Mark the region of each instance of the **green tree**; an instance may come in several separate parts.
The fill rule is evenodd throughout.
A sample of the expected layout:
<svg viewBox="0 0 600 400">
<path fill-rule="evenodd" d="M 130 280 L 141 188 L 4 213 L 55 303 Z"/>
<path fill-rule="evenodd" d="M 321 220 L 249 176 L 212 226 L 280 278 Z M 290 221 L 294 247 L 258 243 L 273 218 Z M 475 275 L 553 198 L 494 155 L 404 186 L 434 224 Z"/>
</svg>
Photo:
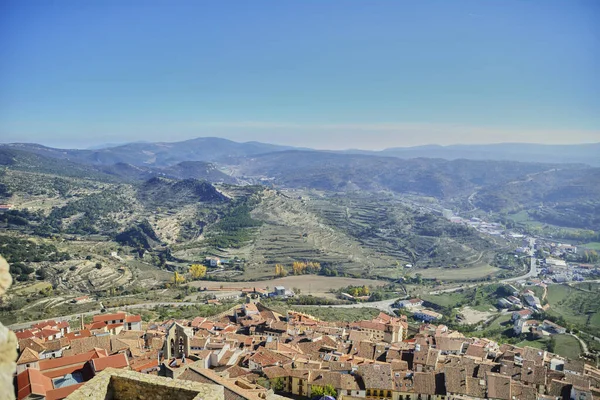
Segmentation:
<svg viewBox="0 0 600 400">
<path fill-rule="evenodd" d="M 313 385 L 311 389 L 311 395 L 314 396 L 330 396 L 334 397 L 338 395 L 334 387 L 330 384 L 327 385 L 323 386 L 315 385 Z"/>
</svg>

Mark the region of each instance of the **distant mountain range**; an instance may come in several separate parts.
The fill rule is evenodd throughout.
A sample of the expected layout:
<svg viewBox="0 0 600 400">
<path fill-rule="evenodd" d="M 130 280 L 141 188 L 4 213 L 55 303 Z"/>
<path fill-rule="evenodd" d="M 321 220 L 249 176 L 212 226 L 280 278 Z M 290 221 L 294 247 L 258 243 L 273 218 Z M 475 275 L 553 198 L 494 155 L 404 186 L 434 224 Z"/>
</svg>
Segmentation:
<svg viewBox="0 0 600 400">
<path fill-rule="evenodd" d="M 378 152 L 356 151 L 336 152 L 294 148 L 254 142 L 240 143 L 218 138 L 200 138 L 182 142 L 166 143 L 133 143 L 97 150 L 56 149 L 35 144 L 0 144 L 0 167 L 17 170 L 114 182 L 142 183 L 155 178 L 165 178 L 233 184 L 257 183 L 292 188 L 309 188 L 340 193 L 358 191 L 374 192 L 385 191 L 433 197 L 459 208 L 471 209 L 475 208 L 495 212 L 512 212 L 524 209 L 535 209 L 541 220 L 555 222 L 562 226 L 600 228 L 600 167 L 600 144 L 560 146 L 524 144 L 507 144 L 472 146 L 429 146 L 389 149 Z M 157 198 L 164 197 L 163 191 L 177 193 L 178 198 L 186 198 L 208 193 L 204 186 L 162 186 L 155 190 Z"/>
<path fill-rule="evenodd" d="M 58 158 L 93 165 L 112 165 L 118 163 L 124 163 L 140 166 L 163 167 L 172 166 L 185 161 L 198 161 L 227 163 L 233 159 L 256 156 L 261 154 L 292 150 L 300 150 L 317 151 L 311 149 L 254 142 L 241 143 L 221 138 L 207 137 L 177 142 L 135 142 L 121 145 L 82 150 L 76 149 L 57 149 L 36 144 L 18 143 L 4 144 L 0 146 L 36 153 L 47 157 Z M 600 166 L 600 143 L 569 145 L 553 145 L 506 143 L 483 145 L 461 145 L 441 146 L 435 145 L 399 148 L 391 148 L 380 151 L 354 150 L 338 151 L 326 151 L 332 153 L 394 157 L 407 159 L 414 158 L 437 158 L 449 160 L 463 159 L 474 160 L 491 160 L 533 162 L 552 164 L 563 163 L 579 163 L 594 166 Z"/>
</svg>

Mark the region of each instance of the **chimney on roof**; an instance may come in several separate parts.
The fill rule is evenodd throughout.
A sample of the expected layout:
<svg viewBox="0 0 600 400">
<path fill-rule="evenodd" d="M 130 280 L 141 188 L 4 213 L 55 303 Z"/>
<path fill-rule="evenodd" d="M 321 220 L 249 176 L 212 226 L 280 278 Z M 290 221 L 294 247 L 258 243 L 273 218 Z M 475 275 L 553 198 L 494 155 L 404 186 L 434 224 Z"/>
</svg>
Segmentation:
<svg viewBox="0 0 600 400">
<path fill-rule="evenodd" d="M 84 330 L 85 329 L 84 326 L 84 321 L 83 314 L 80 314 L 80 330 Z"/>
</svg>

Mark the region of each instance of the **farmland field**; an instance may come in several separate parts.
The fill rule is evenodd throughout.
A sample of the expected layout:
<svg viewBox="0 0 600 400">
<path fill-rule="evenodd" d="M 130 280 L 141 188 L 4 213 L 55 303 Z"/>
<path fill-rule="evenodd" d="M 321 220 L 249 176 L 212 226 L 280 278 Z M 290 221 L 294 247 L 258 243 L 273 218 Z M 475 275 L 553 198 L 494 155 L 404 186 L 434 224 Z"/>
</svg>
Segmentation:
<svg viewBox="0 0 600 400">
<path fill-rule="evenodd" d="M 444 268 L 433 268 L 423 269 L 418 271 L 422 276 L 424 278 L 428 279 L 457 280 L 461 280 L 480 279 L 491 275 L 501 270 L 489 265 L 479 265 L 472 267 L 466 267 L 454 269 Z"/>
<path fill-rule="evenodd" d="M 251 287 L 272 289 L 276 286 L 283 286 L 290 289 L 297 288 L 301 290 L 302 294 L 323 295 L 333 296 L 329 290 L 336 290 L 343 287 L 350 286 L 383 286 L 388 282 L 368 279 L 362 279 L 339 277 L 329 277 L 314 275 L 299 275 L 275 279 L 249 282 L 230 282 L 208 281 L 194 281 L 189 284 L 194 287 L 219 288 L 222 286 L 225 288 L 247 288 Z"/>
<path fill-rule="evenodd" d="M 274 304 L 269 304 L 268 306 L 278 312 L 284 313 L 289 309 L 305 313 L 324 321 L 339 321 L 352 322 L 367 319 L 372 319 L 380 313 L 380 310 L 365 307 L 361 308 L 342 308 L 333 306 L 329 307 L 292 306 L 288 306 L 285 302 L 280 305 Z"/>
</svg>

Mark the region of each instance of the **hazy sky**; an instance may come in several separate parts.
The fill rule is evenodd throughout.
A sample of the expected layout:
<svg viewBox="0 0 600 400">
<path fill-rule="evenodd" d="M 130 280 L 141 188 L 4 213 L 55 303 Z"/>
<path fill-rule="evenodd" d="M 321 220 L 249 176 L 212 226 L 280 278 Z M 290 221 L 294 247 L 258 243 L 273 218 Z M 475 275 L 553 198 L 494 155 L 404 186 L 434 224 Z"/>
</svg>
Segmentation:
<svg viewBox="0 0 600 400">
<path fill-rule="evenodd" d="M 55 146 L 82 147 L 99 143 L 144 140 L 172 141 L 201 136 L 219 136 L 241 141 L 255 140 L 320 148 L 376 148 L 430 144 L 513 142 L 574 143 L 600 142 L 600 1 L 560 0 L 503 1 L 423 0 L 268 1 L 256 0 L 225 1 L 37 0 L 0 0 L 0 142 L 31 141 Z"/>
</svg>

